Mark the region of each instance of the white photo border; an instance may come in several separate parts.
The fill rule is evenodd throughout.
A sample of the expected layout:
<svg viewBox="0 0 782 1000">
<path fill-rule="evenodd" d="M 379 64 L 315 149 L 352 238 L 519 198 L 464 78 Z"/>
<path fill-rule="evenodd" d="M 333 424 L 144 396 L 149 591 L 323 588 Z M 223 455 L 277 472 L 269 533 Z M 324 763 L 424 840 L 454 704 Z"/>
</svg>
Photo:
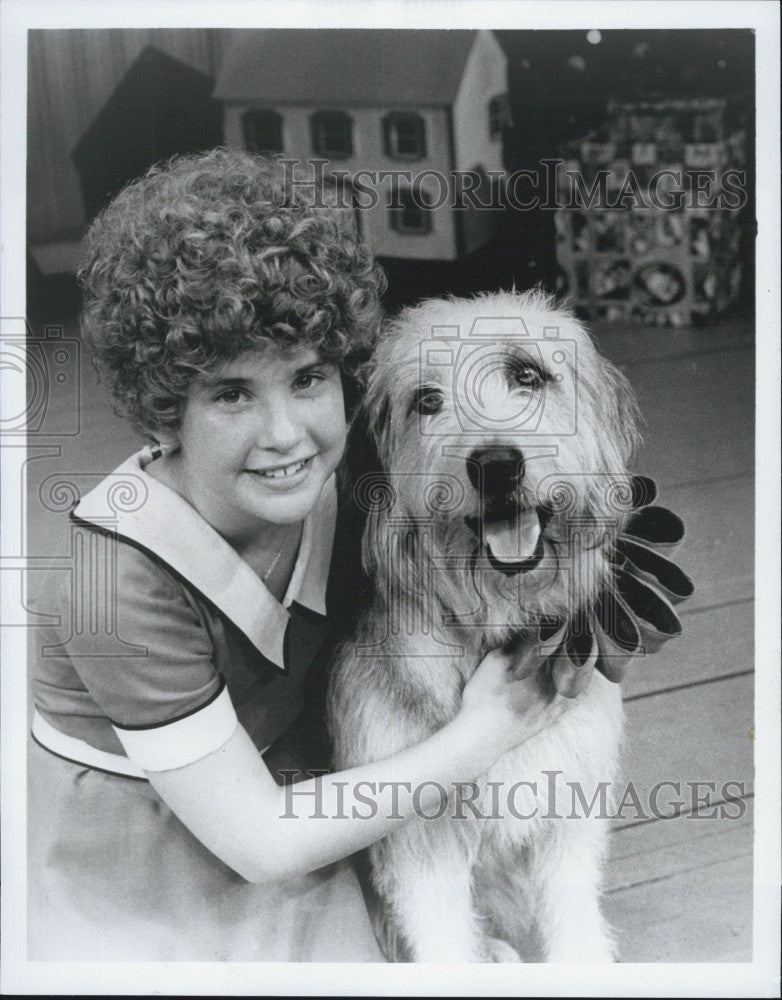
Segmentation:
<svg viewBox="0 0 782 1000">
<path fill-rule="evenodd" d="M 780 373 L 779 8 L 767 2 L 619 2 L 609 3 L 446 0 L 377 0 L 373 2 L 291 0 L 286 4 L 236 0 L 118 0 L 4 0 L 0 8 L 0 122 L 1 316 L 25 316 L 25 210 L 27 31 L 32 28 L 90 28 L 215 27 L 476 27 L 506 29 L 609 28 L 750 28 L 756 30 L 759 126 L 757 137 L 757 418 L 756 567 L 757 612 L 755 749 L 757 774 L 753 962 L 737 964 L 619 964 L 611 967 L 513 966 L 298 965 L 260 964 L 33 963 L 25 961 L 25 838 L 26 629 L 7 629 L 2 637 L 2 749 L 3 881 L 1 989 L 4 994 L 336 995 L 613 996 L 779 996 L 780 796 L 779 550 L 780 500 L 779 377 Z M 2 521 L 2 552 L 18 551 L 18 524 Z"/>
</svg>

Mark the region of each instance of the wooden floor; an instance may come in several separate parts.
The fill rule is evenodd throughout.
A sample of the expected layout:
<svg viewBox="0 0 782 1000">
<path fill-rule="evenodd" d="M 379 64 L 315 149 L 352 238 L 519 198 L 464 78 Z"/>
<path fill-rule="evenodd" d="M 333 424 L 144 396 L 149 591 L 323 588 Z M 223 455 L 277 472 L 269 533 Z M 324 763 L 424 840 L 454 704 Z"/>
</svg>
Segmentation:
<svg viewBox="0 0 782 1000">
<path fill-rule="evenodd" d="M 726 319 L 715 327 L 693 330 L 597 329 L 600 350 L 623 366 L 636 390 L 646 420 L 645 443 L 636 460 L 636 469 L 658 480 L 660 501 L 684 517 L 688 533 L 675 558 L 695 579 L 696 593 L 680 610 L 685 634 L 655 655 L 632 663 L 624 686 L 627 714 L 627 737 L 622 776 L 642 793 L 661 781 L 681 782 L 684 803 L 675 819 L 637 819 L 631 807 L 613 831 L 607 911 L 617 933 L 621 958 L 626 962 L 750 961 L 752 957 L 753 639 L 754 498 L 754 330 L 748 320 Z M 700 787 L 707 805 L 691 804 L 686 782 L 714 782 Z M 719 806 L 737 787 L 722 788 L 729 781 L 743 783 L 742 803 Z M 673 812 L 673 791 L 665 785 L 660 795 L 661 813 Z"/>
<path fill-rule="evenodd" d="M 730 818 L 707 818 L 713 807 L 684 805 L 676 819 L 640 819 L 630 814 L 613 832 L 607 908 L 624 962 L 657 961 L 689 962 L 750 960 L 752 912 L 753 682 L 753 550 L 754 332 L 750 320 L 730 318 L 711 328 L 675 330 L 607 327 L 596 330 L 600 349 L 624 367 L 636 390 L 646 420 L 645 443 L 636 461 L 636 469 L 658 480 L 661 501 L 685 518 L 688 534 L 676 558 L 695 578 L 697 592 L 682 610 L 684 636 L 657 655 L 634 663 L 624 684 L 628 719 L 623 774 L 643 799 L 657 782 L 695 782 L 713 782 L 716 788 L 704 798 L 718 803 L 726 797 L 722 786 L 730 780 L 743 784 L 741 807 L 729 805 Z M 53 472 L 68 470 L 89 487 L 139 445 L 134 435 L 108 408 L 86 363 L 82 373 L 81 427 L 78 436 L 61 440 L 59 455 L 28 461 L 29 552 L 38 556 L 66 555 L 68 542 L 61 534 L 61 515 L 42 506 L 37 488 Z M 659 804 L 667 807 L 673 796 L 666 785 Z"/>
</svg>

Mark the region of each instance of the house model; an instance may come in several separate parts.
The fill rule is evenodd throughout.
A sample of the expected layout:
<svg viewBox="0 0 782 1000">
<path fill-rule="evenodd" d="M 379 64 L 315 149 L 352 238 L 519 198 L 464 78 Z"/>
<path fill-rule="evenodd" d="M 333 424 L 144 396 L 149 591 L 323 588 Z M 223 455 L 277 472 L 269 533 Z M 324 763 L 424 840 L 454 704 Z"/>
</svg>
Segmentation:
<svg viewBox="0 0 782 1000">
<path fill-rule="evenodd" d="M 487 209 L 503 170 L 503 130 L 508 123 L 507 60 L 496 38 L 490 31 L 439 30 L 238 30 L 226 51 L 213 95 L 223 106 L 224 142 L 229 146 L 281 154 L 305 167 L 304 175 L 331 180 L 354 207 L 360 232 L 378 256 L 428 260 L 456 260 L 469 254 L 493 235 L 501 211 Z"/>
</svg>

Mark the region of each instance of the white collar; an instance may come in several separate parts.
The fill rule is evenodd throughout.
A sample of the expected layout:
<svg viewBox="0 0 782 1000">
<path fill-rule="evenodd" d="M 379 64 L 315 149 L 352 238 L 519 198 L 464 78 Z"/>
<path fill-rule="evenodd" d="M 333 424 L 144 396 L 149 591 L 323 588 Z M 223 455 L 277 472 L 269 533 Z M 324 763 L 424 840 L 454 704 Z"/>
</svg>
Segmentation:
<svg viewBox="0 0 782 1000">
<path fill-rule="evenodd" d="M 331 560 L 337 511 L 337 494 L 334 474 L 327 481 L 315 506 L 305 520 L 296 564 L 282 604 L 277 601 L 250 567 L 220 534 L 211 527 L 183 497 L 143 471 L 149 454 L 146 449 L 129 458 L 79 502 L 73 512 L 75 517 L 116 533 L 148 550 L 192 584 L 242 631 L 265 657 L 281 669 L 285 669 L 283 650 L 285 632 L 290 617 L 289 608 L 295 602 L 322 616 L 326 615 L 326 590 Z"/>
</svg>

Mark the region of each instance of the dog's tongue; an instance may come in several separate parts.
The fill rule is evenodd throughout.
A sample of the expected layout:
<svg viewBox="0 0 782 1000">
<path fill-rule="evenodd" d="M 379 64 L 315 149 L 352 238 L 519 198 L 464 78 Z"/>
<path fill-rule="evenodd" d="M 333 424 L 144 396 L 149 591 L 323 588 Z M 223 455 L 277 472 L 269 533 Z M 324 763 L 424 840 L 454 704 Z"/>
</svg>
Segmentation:
<svg viewBox="0 0 782 1000">
<path fill-rule="evenodd" d="M 533 508 L 519 514 L 516 518 L 484 524 L 484 537 L 491 554 L 498 562 L 514 563 L 530 558 L 535 552 L 541 530 L 537 513 Z"/>
</svg>

